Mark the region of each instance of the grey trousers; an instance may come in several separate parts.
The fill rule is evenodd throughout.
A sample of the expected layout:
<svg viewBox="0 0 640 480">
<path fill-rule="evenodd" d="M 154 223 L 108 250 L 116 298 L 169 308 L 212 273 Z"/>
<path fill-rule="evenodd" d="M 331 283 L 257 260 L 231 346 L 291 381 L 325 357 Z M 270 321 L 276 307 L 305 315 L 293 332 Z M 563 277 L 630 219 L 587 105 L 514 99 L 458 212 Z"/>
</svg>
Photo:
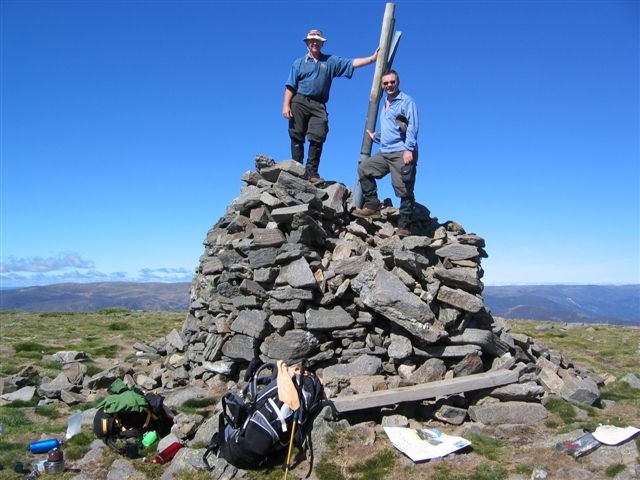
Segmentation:
<svg viewBox="0 0 640 480">
<path fill-rule="evenodd" d="M 364 208 L 379 209 L 379 201 L 377 195 L 377 187 L 375 179 L 379 179 L 391 172 L 391 179 L 395 194 L 401 199 L 399 227 L 406 228 L 411 223 L 415 204 L 414 189 L 418 157 L 418 152 L 414 150 L 414 160 L 403 176 L 402 171 L 405 166 L 403 159 L 403 151 L 388 153 L 379 152 L 375 155 L 361 162 L 358 167 L 358 173 L 364 199 Z"/>
</svg>

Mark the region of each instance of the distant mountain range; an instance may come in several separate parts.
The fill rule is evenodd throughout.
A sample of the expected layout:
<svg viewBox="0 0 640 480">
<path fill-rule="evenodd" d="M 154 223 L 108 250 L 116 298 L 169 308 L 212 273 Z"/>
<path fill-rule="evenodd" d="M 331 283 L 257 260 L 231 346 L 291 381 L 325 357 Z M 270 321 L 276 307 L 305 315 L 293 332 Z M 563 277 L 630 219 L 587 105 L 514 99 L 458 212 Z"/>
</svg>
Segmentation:
<svg viewBox="0 0 640 480">
<path fill-rule="evenodd" d="M 627 325 L 640 325 L 640 285 L 603 286 L 599 285 L 529 285 L 525 286 L 486 286 L 484 292 L 485 305 L 497 316 L 514 319 L 549 320 L 569 322 L 604 323 Z M 87 284 L 69 283 L 44 286 L 0 290 L 0 310 L 51 311 L 96 311 L 103 308 L 118 307 L 134 310 L 161 311 L 187 311 L 190 283 L 159 283 L 104 282 Z"/>
<path fill-rule="evenodd" d="M 640 284 L 611 286 L 594 285 L 486 286 L 483 293 L 485 304 L 496 316 L 514 319 L 548 320 L 569 322 L 608 323 L 626 325 L 640 325 Z"/>
<path fill-rule="evenodd" d="M 148 283 L 126 282 L 102 282 L 98 283 L 67 283 L 21 288 L 0 290 L 0 310 L 11 310 L 18 309 L 28 311 L 64 311 L 85 312 L 96 311 L 104 308 L 117 307 L 133 310 L 162 311 L 186 311 L 188 306 L 190 283 Z"/>
</svg>

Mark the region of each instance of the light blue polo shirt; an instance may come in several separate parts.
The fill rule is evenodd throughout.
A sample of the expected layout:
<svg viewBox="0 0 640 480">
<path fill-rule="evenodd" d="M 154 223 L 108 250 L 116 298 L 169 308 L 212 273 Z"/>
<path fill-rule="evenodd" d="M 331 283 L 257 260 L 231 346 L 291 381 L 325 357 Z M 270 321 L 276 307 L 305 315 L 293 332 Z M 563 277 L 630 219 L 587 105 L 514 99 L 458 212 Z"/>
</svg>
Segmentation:
<svg viewBox="0 0 640 480">
<path fill-rule="evenodd" d="M 380 117 L 380 135 L 379 140 L 381 152 L 386 153 L 396 152 L 406 150 L 414 151 L 417 147 L 417 137 L 419 125 L 417 106 L 411 97 L 400 91 L 397 97 L 391 100 L 389 108 L 385 110 L 383 105 Z M 396 122 L 396 118 L 400 115 L 404 116 L 408 121 L 408 126 L 405 139 Z"/>
<path fill-rule="evenodd" d="M 334 55 L 320 53 L 317 63 L 309 55 L 295 60 L 292 66 L 286 85 L 292 88 L 295 92 L 312 98 L 320 102 L 325 103 L 328 101 L 332 78 L 344 76 L 351 79 L 354 70 L 353 65 L 353 59 L 339 57 Z"/>
</svg>

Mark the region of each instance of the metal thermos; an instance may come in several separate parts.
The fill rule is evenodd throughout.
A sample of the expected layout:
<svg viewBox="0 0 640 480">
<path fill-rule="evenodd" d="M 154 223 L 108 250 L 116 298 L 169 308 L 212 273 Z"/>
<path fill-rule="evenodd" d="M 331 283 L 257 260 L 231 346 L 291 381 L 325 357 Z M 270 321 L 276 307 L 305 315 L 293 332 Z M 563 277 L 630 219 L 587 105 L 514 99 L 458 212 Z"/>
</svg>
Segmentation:
<svg viewBox="0 0 640 480">
<path fill-rule="evenodd" d="M 55 448 L 57 448 L 64 444 L 63 442 L 56 439 L 41 440 L 43 441 L 31 442 L 29 445 L 29 449 L 32 454 L 46 453 Z"/>
</svg>

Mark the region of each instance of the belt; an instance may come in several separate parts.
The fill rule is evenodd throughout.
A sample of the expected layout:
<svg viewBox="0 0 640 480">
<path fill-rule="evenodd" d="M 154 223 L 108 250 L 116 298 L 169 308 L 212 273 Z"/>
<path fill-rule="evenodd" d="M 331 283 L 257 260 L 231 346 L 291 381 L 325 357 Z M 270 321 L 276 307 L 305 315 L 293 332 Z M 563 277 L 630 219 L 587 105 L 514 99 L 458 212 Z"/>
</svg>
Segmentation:
<svg viewBox="0 0 640 480">
<path fill-rule="evenodd" d="M 308 100 L 312 100 L 319 103 L 323 104 L 326 103 L 318 99 L 311 96 L 308 96 L 303 94 L 297 93 L 296 95 L 300 96 Z"/>
</svg>

